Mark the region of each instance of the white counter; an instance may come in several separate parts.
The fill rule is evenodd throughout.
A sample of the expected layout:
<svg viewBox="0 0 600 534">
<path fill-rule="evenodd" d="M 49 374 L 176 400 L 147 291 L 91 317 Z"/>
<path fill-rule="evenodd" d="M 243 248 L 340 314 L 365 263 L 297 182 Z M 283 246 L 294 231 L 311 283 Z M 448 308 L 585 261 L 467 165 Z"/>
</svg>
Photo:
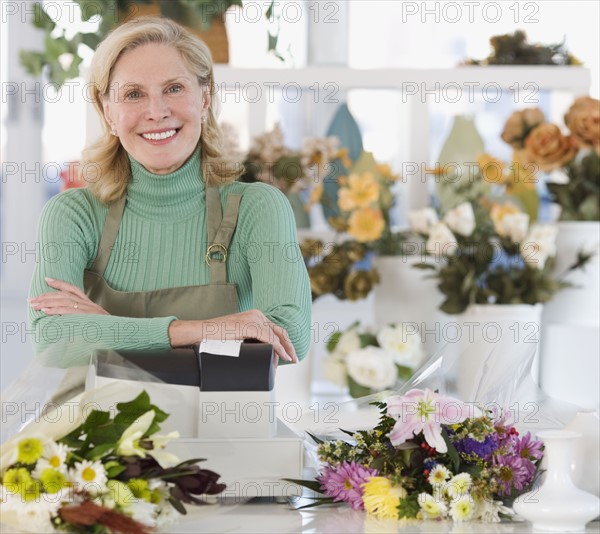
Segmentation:
<svg viewBox="0 0 600 534">
<path fill-rule="evenodd" d="M 309 509 L 297 510 L 290 504 L 228 502 L 198 508 L 188 506 L 189 514 L 174 525 L 171 525 L 163 530 L 170 533 L 254 533 L 260 534 L 277 533 L 313 533 L 318 534 L 363 533 L 455 533 L 459 534 L 500 533 L 515 534 L 535 532 L 529 522 L 482 523 L 478 522 L 460 523 L 429 521 L 407 521 L 379 520 L 368 516 L 363 512 L 357 512 L 345 505 L 325 506 Z M 587 525 L 586 533 L 600 533 L 600 524 L 597 520 Z M 300 504 L 307 504 L 311 501 L 304 501 Z"/>
</svg>

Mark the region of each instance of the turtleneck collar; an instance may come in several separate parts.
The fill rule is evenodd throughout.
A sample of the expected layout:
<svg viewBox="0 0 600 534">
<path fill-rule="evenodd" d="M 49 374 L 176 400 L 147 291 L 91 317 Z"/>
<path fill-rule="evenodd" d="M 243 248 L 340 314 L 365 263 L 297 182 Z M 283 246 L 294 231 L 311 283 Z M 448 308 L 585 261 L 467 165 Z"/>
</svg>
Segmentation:
<svg viewBox="0 0 600 534">
<path fill-rule="evenodd" d="M 170 174 L 162 175 L 151 173 L 129 154 L 129 159 L 131 167 L 131 179 L 127 191 L 127 208 L 138 215 L 151 219 L 160 219 L 166 221 L 172 221 L 186 218 L 197 211 L 204 196 L 204 182 L 201 175 L 200 154 L 199 147 L 182 167 Z"/>
</svg>

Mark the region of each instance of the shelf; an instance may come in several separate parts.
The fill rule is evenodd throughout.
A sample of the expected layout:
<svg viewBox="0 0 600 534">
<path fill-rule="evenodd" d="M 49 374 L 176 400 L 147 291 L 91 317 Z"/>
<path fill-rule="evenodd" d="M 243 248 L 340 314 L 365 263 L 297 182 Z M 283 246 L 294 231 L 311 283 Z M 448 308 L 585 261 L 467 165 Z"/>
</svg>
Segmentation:
<svg viewBox="0 0 600 534">
<path fill-rule="evenodd" d="M 363 88 L 386 89 L 403 89 L 413 92 L 416 88 L 432 90 L 445 84 L 458 84 L 462 87 L 478 89 L 489 83 L 508 89 L 516 87 L 527 89 L 524 85 L 534 83 L 541 90 L 567 90 L 588 92 L 591 82 L 590 70 L 584 67 L 538 66 L 493 66 L 489 67 L 463 66 L 450 69 L 354 69 L 336 66 L 328 67 L 311 67 L 295 69 L 257 69 L 235 68 L 224 65 L 216 65 L 214 71 L 217 85 L 225 84 L 229 89 L 250 84 L 295 84 L 307 88 L 323 88 L 328 83 L 335 83 L 340 89 Z"/>
</svg>

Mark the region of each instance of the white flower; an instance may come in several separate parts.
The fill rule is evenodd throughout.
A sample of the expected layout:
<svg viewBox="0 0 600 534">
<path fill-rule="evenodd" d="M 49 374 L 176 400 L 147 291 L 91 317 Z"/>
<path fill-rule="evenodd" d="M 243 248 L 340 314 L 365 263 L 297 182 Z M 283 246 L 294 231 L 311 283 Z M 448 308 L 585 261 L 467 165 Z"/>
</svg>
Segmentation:
<svg viewBox="0 0 600 534">
<path fill-rule="evenodd" d="M 479 519 L 485 522 L 501 522 L 500 513 L 510 516 L 514 515 L 511 510 L 503 505 L 501 501 L 496 501 L 486 499 L 482 500 L 476 500 L 475 505 L 474 518 Z"/>
<path fill-rule="evenodd" d="M 334 350 L 334 353 L 344 357 L 353 352 L 361 348 L 361 343 L 358 332 L 356 327 L 355 327 L 341 334 L 340 338 L 339 338 Z"/>
<path fill-rule="evenodd" d="M 125 507 L 125 512 L 135 520 L 148 526 L 152 527 L 156 525 L 156 515 L 159 508 L 154 504 L 141 499 L 135 499 L 130 504 Z"/>
<path fill-rule="evenodd" d="M 564 185 L 569 183 L 570 181 L 568 174 L 561 169 L 557 169 L 550 172 L 547 178 L 547 183 L 552 183 Z"/>
<path fill-rule="evenodd" d="M 384 350 L 377 347 L 369 346 L 352 353 L 348 355 L 347 360 L 348 375 L 358 384 L 376 390 L 382 390 L 392 386 L 395 382 L 397 378 L 397 368 L 391 356 Z"/>
<path fill-rule="evenodd" d="M 432 226 L 428 239 L 426 243 L 426 248 L 429 253 L 438 255 L 442 254 L 446 256 L 451 256 L 455 254 L 458 244 L 455 237 L 446 224 L 442 222 L 438 222 Z"/>
<path fill-rule="evenodd" d="M 452 499 L 460 498 L 469 492 L 472 484 L 471 476 L 467 473 L 460 473 L 451 478 L 444 487 L 446 494 Z"/>
<path fill-rule="evenodd" d="M 346 365 L 344 360 L 335 355 L 331 355 L 325 358 L 324 363 L 324 375 L 327 380 L 335 384 L 343 387 L 347 385 Z"/>
<path fill-rule="evenodd" d="M 439 486 L 444 484 L 452 475 L 450 471 L 445 466 L 441 464 L 437 464 L 430 472 L 428 478 L 428 482 L 433 486 Z"/>
<path fill-rule="evenodd" d="M 476 226 L 475 217 L 472 206 L 470 202 L 464 202 L 456 207 L 448 211 L 444 217 L 444 221 L 452 231 L 463 236 L 468 236 L 472 234 Z"/>
<path fill-rule="evenodd" d="M 171 524 L 175 522 L 180 518 L 181 514 L 171 505 L 169 501 L 165 497 L 158 506 L 157 511 L 156 526 L 159 527 Z"/>
<path fill-rule="evenodd" d="M 457 522 L 468 521 L 474 516 L 475 508 L 475 504 L 473 499 L 471 495 L 467 493 L 454 501 L 450 506 L 450 515 L 453 520 Z"/>
<path fill-rule="evenodd" d="M 387 326 L 381 329 L 377 336 L 378 344 L 385 350 L 392 355 L 396 364 L 414 369 L 419 366 L 423 358 L 423 349 L 419 334 L 415 332 L 408 333 L 402 325 L 395 326 L 397 327 Z"/>
<path fill-rule="evenodd" d="M 556 245 L 557 227 L 553 225 L 546 225 L 534 224 L 530 229 L 529 233 L 521 244 L 521 254 L 525 262 L 529 265 L 540 269 L 544 268 L 546 260 L 556 254 Z"/>
<path fill-rule="evenodd" d="M 445 518 L 448 510 L 446 505 L 441 498 L 435 498 L 431 495 L 426 493 L 420 493 L 418 497 L 418 501 L 421 511 L 427 519 L 432 519 Z"/>
<path fill-rule="evenodd" d="M 64 444 L 51 441 L 45 444 L 42 456 L 38 461 L 32 474 L 34 478 L 40 478 L 41 474 L 45 469 L 50 468 L 55 469 L 64 474 L 67 474 L 68 468 L 65 462 L 70 448 Z"/>
<path fill-rule="evenodd" d="M 154 420 L 155 414 L 154 410 L 149 410 L 132 423 L 123 433 L 117 445 L 116 451 L 118 455 L 131 456 L 135 456 L 146 457 L 146 450 L 139 446 L 139 441 L 146 432 Z"/>
<path fill-rule="evenodd" d="M 55 516 L 62 504 L 71 500 L 68 493 L 63 491 L 53 494 L 41 493 L 33 499 L 29 500 L 24 499 L 20 492 L 10 492 L 0 485 L 1 515 L 3 523 L 17 526 L 21 525 L 27 529 L 26 532 L 55 532 L 54 528 L 50 521 L 51 517 Z"/>
<path fill-rule="evenodd" d="M 86 491 L 93 495 L 101 493 L 105 490 L 105 485 L 107 481 L 107 477 L 105 469 L 101 461 L 96 461 L 84 460 L 81 462 L 76 462 L 74 466 L 70 471 L 70 476 L 73 482 L 77 484 L 79 489 Z"/>
<path fill-rule="evenodd" d="M 508 213 L 499 220 L 495 226 L 496 233 L 502 237 L 507 237 L 515 243 L 520 243 L 526 236 L 529 224 L 529 216 L 524 213 Z"/>
<path fill-rule="evenodd" d="M 428 235 L 432 226 L 438 222 L 438 217 L 436 211 L 430 207 L 419 210 L 411 210 L 408 215 L 411 229 L 418 233 Z"/>
</svg>

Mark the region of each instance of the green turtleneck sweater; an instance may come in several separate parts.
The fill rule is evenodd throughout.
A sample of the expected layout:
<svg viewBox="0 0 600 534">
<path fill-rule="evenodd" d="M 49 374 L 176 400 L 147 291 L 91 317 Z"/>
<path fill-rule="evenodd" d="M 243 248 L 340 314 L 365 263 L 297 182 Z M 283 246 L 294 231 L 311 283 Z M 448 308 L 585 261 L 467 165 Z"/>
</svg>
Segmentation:
<svg viewBox="0 0 600 534">
<path fill-rule="evenodd" d="M 123 291 L 149 291 L 163 288 L 209 284 L 209 271 L 205 261 L 207 234 L 204 183 L 201 177 L 199 153 L 195 153 L 179 170 L 167 175 L 154 175 L 130 157 L 132 174 L 127 193 L 127 201 L 119 232 L 104 275 L 107 282 L 113 289 Z M 270 320 L 287 330 L 299 358 L 307 354 L 310 338 L 311 295 L 307 272 L 298 247 L 294 218 L 287 200 L 281 192 L 269 185 L 233 182 L 220 187 L 221 202 L 224 209 L 228 195 L 234 193 L 242 194 L 237 226 L 230 245 L 227 267 L 228 282 L 237 284 L 240 311 L 259 309 Z M 68 190 L 52 198 L 41 213 L 38 230 L 40 253 L 30 288 L 30 297 L 54 290 L 45 283 L 45 276 L 83 287 L 83 272 L 93 263 L 108 210 L 87 188 Z M 81 314 L 50 316 L 30 308 L 29 314 L 35 349 L 53 363 L 64 366 L 86 363 L 92 350 L 96 348 L 119 350 L 169 349 L 168 325 L 177 317 L 128 318 L 109 315 Z"/>
</svg>

